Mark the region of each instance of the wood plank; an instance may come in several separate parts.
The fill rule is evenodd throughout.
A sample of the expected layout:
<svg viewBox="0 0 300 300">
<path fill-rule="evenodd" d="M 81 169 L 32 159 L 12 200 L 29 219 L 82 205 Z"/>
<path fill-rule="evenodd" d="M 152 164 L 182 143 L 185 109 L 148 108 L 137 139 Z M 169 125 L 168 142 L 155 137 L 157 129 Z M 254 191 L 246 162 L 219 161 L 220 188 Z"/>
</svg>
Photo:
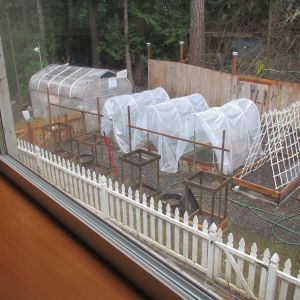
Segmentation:
<svg viewBox="0 0 300 300">
<path fill-rule="evenodd" d="M 278 200 L 279 198 L 280 200 L 280 192 L 264 187 L 239 178 L 233 177 L 233 183 L 238 185 L 260 193 Z"/>
</svg>

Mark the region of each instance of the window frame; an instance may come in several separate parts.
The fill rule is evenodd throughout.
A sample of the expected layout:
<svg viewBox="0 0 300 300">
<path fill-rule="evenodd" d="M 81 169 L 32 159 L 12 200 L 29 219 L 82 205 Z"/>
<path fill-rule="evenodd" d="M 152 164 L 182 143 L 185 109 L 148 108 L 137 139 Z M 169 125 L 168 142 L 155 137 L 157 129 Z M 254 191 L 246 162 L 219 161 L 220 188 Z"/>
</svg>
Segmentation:
<svg viewBox="0 0 300 300">
<path fill-rule="evenodd" d="M 6 73 L 4 56 L 0 35 L 0 173 L 11 180 L 16 186 L 20 188 L 55 218 L 98 254 L 106 260 L 125 277 L 148 296 L 152 298 L 173 299 L 219 299 L 216 295 L 191 279 L 183 276 L 181 272 L 167 263 L 155 253 L 129 235 L 122 232 L 113 225 L 105 220 L 99 218 L 69 197 L 61 192 L 22 164 L 17 159 L 17 145 Z"/>
</svg>

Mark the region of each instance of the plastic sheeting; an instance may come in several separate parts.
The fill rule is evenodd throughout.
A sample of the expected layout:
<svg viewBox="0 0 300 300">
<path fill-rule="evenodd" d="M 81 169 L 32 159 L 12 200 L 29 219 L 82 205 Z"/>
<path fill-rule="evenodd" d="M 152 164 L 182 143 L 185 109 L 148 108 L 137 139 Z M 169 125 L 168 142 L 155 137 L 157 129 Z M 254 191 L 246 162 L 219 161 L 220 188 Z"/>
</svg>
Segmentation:
<svg viewBox="0 0 300 300">
<path fill-rule="evenodd" d="M 223 130 L 225 130 L 225 147 L 231 151 L 229 152 L 225 152 L 223 170 L 225 175 L 233 174 L 233 171 L 244 164 L 248 154 L 251 143 L 252 144 L 255 137 L 260 129 L 260 117 L 256 105 L 250 99 L 241 98 L 229 102 L 220 107 L 211 108 L 203 112 L 191 114 L 185 120 L 180 136 L 186 138 L 190 138 L 194 136 L 194 130 L 196 133 L 196 140 L 203 143 L 208 143 L 214 146 L 221 147 Z M 176 161 L 178 162 L 183 153 L 188 149 L 188 144 L 181 141 L 178 143 Z M 215 155 L 218 163 L 221 163 L 221 150 L 215 150 Z"/>
<path fill-rule="evenodd" d="M 97 97 L 101 98 L 100 105 L 101 110 L 106 99 L 115 96 L 132 92 L 132 86 L 130 82 L 127 78 L 117 78 L 114 72 L 106 69 L 102 69 L 82 67 L 67 64 L 61 65 L 51 64 L 42 69 L 31 77 L 29 86 L 34 117 L 48 119 L 48 103 L 47 90 L 49 90 L 49 98 L 51 103 L 62 105 L 71 108 L 81 109 L 92 112 L 97 112 Z M 87 132 L 98 130 L 98 118 L 87 114 L 85 117 Z M 70 111 L 61 108 L 52 106 L 51 111 L 52 116 L 61 115 Z"/>
<path fill-rule="evenodd" d="M 203 96 L 199 94 L 194 94 L 184 97 L 173 99 L 167 102 L 148 106 L 142 115 L 141 113 L 137 121 L 137 126 L 160 132 L 178 137 L 179 136 L 186 117 L 192 113 L 204 111 L 208 109 L 208 106 Z M 176 158 L 176 152 L 178 140 L 154 134 L 149 134 L 149 139 L 156 147 L 161 156 L 160 169 L 165 172 L 175 172 L 178 170 L 178 166 Z M 147 135 L 147 133 L 137 130 L 133 134 L 133 149 L 135 149 L 138 145 Z"/>
<path fill-rule="evenodd" d="M 110 98 L 105 102 L 102 113 L 103 115 L 101 126 L 101 130 L 105 132 L 107 136 L 108 135 L 113 135 L 120 148 L 121 151 L 126 153 L 129 152 L 128 125 L 128 106 L 130 106 L 131 124 L 135 126 L 139 115 L 143 113 L 147 106 L 164 102 L 170 99 L 167 93 L 164 89 L 159 87 L 155 89 L 129 95 L 124 95 Z M 132 134 L 133 134 L 135 130 L 132 130 Z"/>
</svg>

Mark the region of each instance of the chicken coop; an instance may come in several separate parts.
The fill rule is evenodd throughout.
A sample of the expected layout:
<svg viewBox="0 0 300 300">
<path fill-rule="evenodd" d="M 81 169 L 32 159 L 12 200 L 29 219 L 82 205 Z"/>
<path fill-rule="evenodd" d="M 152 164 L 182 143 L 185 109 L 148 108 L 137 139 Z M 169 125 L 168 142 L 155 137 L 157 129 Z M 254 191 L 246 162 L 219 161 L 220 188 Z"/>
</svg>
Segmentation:
<svg viewBox="0 0 300 300">
<path fill-rule="evenodd" d="M 82 67 L 65 64 L 63 65 L 51 64 L 41 70 L 33 75 L 30 80 L 29 87 L 34 118 L 48 119 L 50 107 L 51 111 L 51 116 L 55 117 L 68 112 L 64 108 L 55 106 L 49 106 L 48 102 L 57 105 L 92 112 L 97 112 L 98 98 L 100 105 L 101 112 L 105 100 L 114 96 L 132 93 L 132 85 L 126 76 L 119 76 L 125 72 L 117 73 L 107 69 L 102 69 Z M 98 127 L 98 120 L 96 116 L 90 115 L 85 116 L 86 124 L 86 131 L 89 132 L 96 130 Z"/>
</svg>

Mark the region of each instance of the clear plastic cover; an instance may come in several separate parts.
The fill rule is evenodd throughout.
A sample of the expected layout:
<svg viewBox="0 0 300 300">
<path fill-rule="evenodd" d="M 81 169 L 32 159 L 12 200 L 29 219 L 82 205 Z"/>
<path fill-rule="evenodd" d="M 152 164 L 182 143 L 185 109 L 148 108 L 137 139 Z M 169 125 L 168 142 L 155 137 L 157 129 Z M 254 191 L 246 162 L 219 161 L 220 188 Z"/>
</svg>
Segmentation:
<svg viewBox="0 0 300 300">
<path fill-rule="evenodd" d="M 224 159 L 224 164 L 223 168 L 224 174 L 228 175 L 233 173 L 233 171 L 244 164 L 248 154 L 250 145 L 260 129 L 260 117 L 256 105 L 250 99 L 241 98 L 229 102 L 220 107 L 215 107 L 199 113 L 194 113 L 186 117 L 180 136 L 184 138 L 190 139 L 194 136 L 194 132 L 196 132 L 196 140 L 200 142 L 207 143 L 218 147 L 222 147 L 222 140 L 223 130 L 225 130 L 225 147 L 231 151 L 229 152 L 225 152 Z M 177 148 L 176 163 L 177 163 L 182 155 L 190 146 L 188 143 L 180 141 Z M 218 163 L 221 163 L 221 150 L 215 150 L 215 155 Z"/>
<path fill-rule="evenodd" d="M 113 135 L 120 148 L 121 151 L 126 153 L 129 152 L 128 123 L 128 106 L 130 107 L 131 123 L 133 125 L 135 125 L 139 115 L 142 114 L 148 105 L 160 103 L 169 100 L 169 97 L 167 93 L 164 89 L 159 87 L 155 89 L 129 95 L 124 95 L 116 97 L 111 98 L 106 101 L 103 108 L 102 129 L 107 135 Z M 135 130 L 132 130 L 132 134 L 134 134 Z"/>
<path fill-rule="evenodd" d="M 77 108 L 92 112 L 97 112 L 97 98 L 100 98 L 100 112 L 106 99 L 116 95 L 132 93 L 132 86 L 130 82 L 127 78 L 116 78 L 116 74 L 112 71 L 106 69 L 102 69 L 72 66 L 67 64 L 61 65 L 51 64 L 41 70 L 33 75 L 30 80 L 29 87 L 31 96 L 34 118 L 48 118 L 48 103 L 47 90 L 49 90 L 50 103 L 62 105 L 71 108 Z M 88 132 L 93 131 L 98 129 L 98 120 L 96 116 L 86 114 L 85 118 Z M 51 109 L 52 117 L 67 112 L 64 109 L 52 106 Z"/>
<path fill-rule="evenodd" d="M 143 113 L 139 115 L 137 122 L 137 126 L 174 136 L 179 137 L 183 125 L 186 117 L 193 113 L 207 110 L 208 106 L 203 96 L 199 94 L 193 94 L 184 97 L 173 99 L 167 102 L 148 106 Z M 178 140 L 154 134 L 149 134 L 149 139 L 155 146 L 161 156 L 160 169 L 165 172 L 176 172 L 178 169 L 178 165 L 176 159 L 176 153 Z M 146 138 L 147 133 L 144 131 L 135 130 L 133 137 L 133 149 L 135 149 L 142 140 Z"/>
</svg>

